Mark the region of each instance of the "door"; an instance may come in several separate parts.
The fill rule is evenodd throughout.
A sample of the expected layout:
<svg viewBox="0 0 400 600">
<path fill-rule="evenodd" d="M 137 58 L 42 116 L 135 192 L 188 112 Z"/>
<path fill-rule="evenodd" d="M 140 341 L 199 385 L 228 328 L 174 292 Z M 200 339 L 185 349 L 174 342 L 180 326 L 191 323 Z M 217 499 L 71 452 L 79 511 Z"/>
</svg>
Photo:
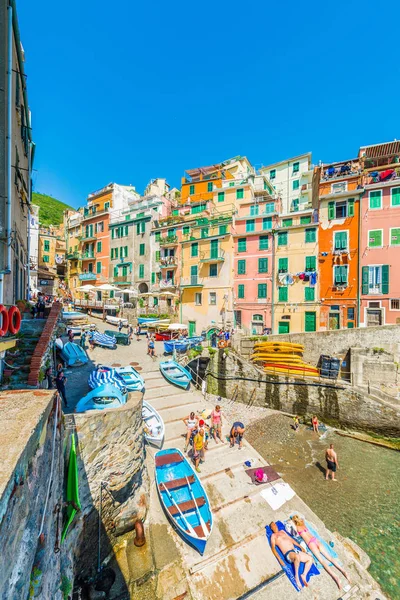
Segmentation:
<svg viewBox="0 0 400 600">
<path fill-rule="evenodd" d="M 212 240 L 211 243 L 210 254 L 210 258 L 214 259 L 218 258 L 218 240 Z"/>
<path fill-rule="evenodd" d="M 367 309 L 367 326 L 378 326 L 382 325 L 382 310 L 380 309 Z"/>
<path fill-rule="evenodd" d="M 340 317 L 339 312 L 329 312 L 329 329 L 332 330 L 340 329 Z"/>
<path fill-rule="evenodd" d="M 191 285 L 196 285 L 198 282 L 198 268 L 196 264 L 195 266 L 191 266 Z"/>
<path fill-rule="evenodd" d="M 241 327 L 242 323 L 242 311 L 240 310 L 235 310 L 234 312 L 235 322 L 236 326 Z"/>
<path fill-rule="evenodd" d="M 286 321 L 280 321 L 278 324 L 278 333 L 281 334 L 288 334 L 290 331 L 290 322 Z"/>
<path fill-rule="evenodd" d="M 264 327 L 262 322 L 254 322 L 253 320 L 252 325 L 252 335 L 261 335 L 263 332 Z"/>
<path fill-rule="evenodd" d="M 188 332 L 188 336 L 191 337 L 195 336 L 196 330 L 196 322 L 194 321 L 189 321 Z"/>
<path fill-rule="evenodd" d="M 316 313 L 314 312 L 305 312 L 305 332 L 315 332 L 316 330 Z"/>
</svg>

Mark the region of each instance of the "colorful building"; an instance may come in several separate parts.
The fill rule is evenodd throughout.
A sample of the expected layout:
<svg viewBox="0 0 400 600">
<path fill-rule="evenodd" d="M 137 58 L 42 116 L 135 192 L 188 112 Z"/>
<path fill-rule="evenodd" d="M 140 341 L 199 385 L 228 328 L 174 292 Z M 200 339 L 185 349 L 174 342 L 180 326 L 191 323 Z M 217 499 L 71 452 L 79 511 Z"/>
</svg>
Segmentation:
<svg viewBox="0 0 400 600">
<path fill-rule="evenodd" d="M 311 163 L 311 152 L 278 162 L 260 169 L 260 173 L 265 175 L 274 187 L 277 194 L 281 199 L 282 213 L 285 214 L 301 211 L 310 207 L 312 198 L 312 189 L 313 167 Z"/>
<path fill-rule="evenodd" d="M 400 278 L 399 274 L 400 250 L 400 141 L 395 141 L 387 143 L 362 147 L 359 154 L 362 167 L 365 192 L 361 201 L 361 233 L 360 237 L 361 275 L 360 326 L 376 326 L 400 323 Z"/>
<path fill-rule="evenodd" d="M 234 199 L 231 203 L 237 207 L 234 222 L 234 305 L 235 327 L 240 327 L 246 334 L 255 335 L 272 331 L 272 288 L 273 266 L 273 238 L 272 231 L 277 227 L 278 213 L 280 209 L 280 202 L 270 183 L 264 175 L 248 176 L 246 184 L 243 180 L 235 181 L 235 187 L 228 187 L 225 192 L 226 196 L 234 195 Z"/>
<path fill-rule="evenodd" d="M 65 249 L 64 228 L 62 224 L 61 228 L 49 227 L 40 227 L 38 241 L 38 290 L 46 294 L 58 294 L 59 283 L 64 280 L 66 274 L 65 269 Z"/>
<path fill-rule="evenodd" d="M 363 193 L 361 182 L 361 171 L 359 159 L 348 160 L 321 166 L 322 174 L 319 189 L 319 251 L 318 258 L 319 286 L 321 303 L 320 316 L 320 330 L 326 330 L 358 327 L 359 261 L 359 219 L 360 197 Z"/>
<path fill-rule="evenodd" d="M 64 226 L 66 234 L 66 253 L 67 273 L 66 280 L 67 286 L 71 294 L 74 296 L 76 295 L 76 288 L 80 286 L 81 282 L 79 278 L 82 264 L 80 250 L 81 224 L 83 209 L 80 211 L 73 211 L 69 210 L 64 212 Z"/>
</svg>

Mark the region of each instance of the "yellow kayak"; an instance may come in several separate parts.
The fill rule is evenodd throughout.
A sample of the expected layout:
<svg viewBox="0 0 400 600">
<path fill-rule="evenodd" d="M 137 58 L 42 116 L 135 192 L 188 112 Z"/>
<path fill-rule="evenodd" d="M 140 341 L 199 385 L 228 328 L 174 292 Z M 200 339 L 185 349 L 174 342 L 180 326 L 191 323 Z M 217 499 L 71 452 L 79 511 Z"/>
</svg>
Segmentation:
<svg viewBox="0 0 400 600">
<path fill-rule="evenodd" d="M 304 363 L 301 357 L 290 357 L 282 358 L 280 355 L 279 357 L 268 355 L 259 355 L 252 357 L 252 362 L 271 362 L 276 363 L 278 362 L 284 364 L 304 364 Z"/>
<path fill-rule="evenodd" d="M 297 350 L 304 350 L 304 345 L 300 344 L 296 344 L 288 342 L 257 342 L 254 344 L 254 348 L 278 348 L 276 349 L 283 348 L 289 348 Z"/>
<path fill-rule="evenodd" d="M 306 364 L 300 365 L 287 365 L 276 363 L 268 363 L 264 365 L 264 371 L 271 372 L 284 373 L 292 375 L 302 375 L 306 376 L 319 377 L 319 370 L 316 368 Z"/>
</svg>

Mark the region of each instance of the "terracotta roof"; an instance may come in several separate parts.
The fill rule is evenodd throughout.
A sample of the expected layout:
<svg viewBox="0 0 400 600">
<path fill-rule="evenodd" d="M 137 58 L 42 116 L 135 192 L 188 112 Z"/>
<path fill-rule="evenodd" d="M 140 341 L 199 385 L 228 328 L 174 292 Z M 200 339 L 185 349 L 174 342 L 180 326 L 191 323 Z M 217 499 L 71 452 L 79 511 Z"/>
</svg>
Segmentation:
<svg viewBox="0 0 400 600">
<path fill-rule="evenodd" d="M 222 164 L 214 164 L 216 165 L 207 166 L 194 169 L 188 170 L 185 172 L 190 176 L 188 177 L 193 177 L 197 176 L 201 174 L 205 175 L 210 174 L 217 171 L 221 168 Z"/>
<path fill-rule="evenodd" d="M 395 141 L 387 143 L 370 146 L 366 146 L 360 150 L 365 150 L 365 158 L 376 158 L 388 156 L 395 154 L 400 154 L 400 141 Z"/>
</svg>

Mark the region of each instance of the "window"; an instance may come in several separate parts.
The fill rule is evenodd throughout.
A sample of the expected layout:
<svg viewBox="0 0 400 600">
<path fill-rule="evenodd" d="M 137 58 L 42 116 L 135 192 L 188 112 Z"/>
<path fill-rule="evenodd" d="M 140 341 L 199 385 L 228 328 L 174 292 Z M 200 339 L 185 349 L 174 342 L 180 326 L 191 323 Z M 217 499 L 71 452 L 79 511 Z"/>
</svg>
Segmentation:
<svg viewBox="0 0 400 600">
<path fill-rule="evenodd" d="M 220 225 L 219 228 L 219 235 L 225 235 L 227 232 L 227 226 L 225 225 Z"/>
<path fill-rule="evenodd" d="M 304 216 L 300 217 L 300 224 L 307 224 L 311 223 L 311 216 Z"/>
<path fill-rule="evenodd" d="M 400 188 L 392 188 L 391 191 L 391 206 L 400 206 Z"/>
<path fill-rule="evenodd" d="M 118 258 L 119 252 L 119 248 L 117 247 L 115 248 L 114 249 L 114 254 L 115 258 Z"/>
<path fill-rule="evenodd" d="M 143 242 L 141 245 L 140 243 L 139 250 L 139 254 L 140 256 L 144 256 L 145 254 L 145 245 Z"/>
<path fill-rule="evenodd" d="M 383 239 L 383 230 L 370 230 L 368 233 L 368 246 L 371 247 L 381 247 L 383 242 L 382 237 Z"/>
<path fill-rule="evenodd" d="M 155 258 L 156 262 L 159 262 L 161 259 L 161 251 L 157 250 L 155 254 Z"/>
<path fill-rule="evenodd" d="M 202 303 L 202 294 L 201 292 L 197 292 L 196 294 L 195 292 L 195 305 L 201 305 Z"/>
<path fill-rule="evenodd" d="M 255 220 L 253 219 L 248 219 L 246 223 L 246 232 L 254 232 L 255 230 Z"/>
<path fill-rule="evenodd" d="M 276 177 L 276 171 L 274 168 L 272 171 L 271 169 L 269 176 L 271 180 L 275 179 Z"/>
<path fill-rule="evenodd" d="M 389 294 L 389 265 L 380 265 L 378 266 L 370 266 L 362 267 L 362 294 Z"/>
<path fill-rule="evenodd" d="M 151 284 L 154 285 L 156 281 L 156 274 L 157 273 L 153 272 L 151 274 Z"/>
<path fill-rule="evenodd" d="M 299 162 L 295 162 L 294 164 L 293 162 L 293 173 L 298 173 L 299 171 Z"/>
<path fill-rule="evenodd" d="M 198 243 L 196 242 L 191 244 L 191 257 L 197 257 L 198 255 Z"/>
<path fill-rule="evenodd" d="M 153 306 L 157 306 L 158 304 L 158 299 L 157 297 L 153 297 Z"/>
<path fill-rule="evenodd" d="M 265 213 L 268 214 L 275 212 L 275 206 L 273 202 L 268 202 L 270 203 L 265 204 Z"/>
<path fill-rule="evenodd" d="M 50 241 L 46 240 L 44 242 L 44 250 L 45 252 L 49 252 L 50 250 Z"/>
<path fill-rule="evenodd" d="M 244 299 L 245 295 L 245 288 L 244 284 L 239 284 L 238 287 L 238 298 L 240 299 Z"/>
<path fill-rule="evenodd" d="M 146 224 L 145 221 L 140 221 L 142 222 L 137 223 L 137 228 L 136 226 L 137 233 L 138 235 L 144 233 L 145 233 Z"/>
<path fill-rule="evenodd" d="M 201 238 L 207 238 L 209 233 L 209 229 L 207 226 L 206 228 L 202 228 L 201 231 Z"/>
<path fill-rule="evenodd" d="M 234 182 L 230 182 L 229 185 L 229 187 L 234 187 L 235 183 Z"/>
<path fill-rule="evenodd" d="M 118 277 L 119 273 L 119 270 L 117 266 L 115 268 L 114 266 L 113 274 L 114 272 L 114 277 Z"/>
<path fill-rule="evenodd" d="M 47 255 L 43 255 L 43 261 L 44 263 L 48 263 L 49 261 L 49 256 Z"/>
<path fill-rule="evenodd" d="M 328 203 L 328 220 L 345 218 L 348 216 L 354 216 L 354 199 L 350 199 L 347 201 L 336 202 L 332 201 Z"/>
<path fill-rule="evenodd" d="M 316 257 L 314 256 L 306 256 L 305 265 L 305 270 L 308 271 L 315 271 L 316 269 Z"/>
<path fill-rule="evenodd" d="M 281 302 L 287 302 L 288 300 L 288 287 L 286 286 L 280 286 L 278 289 L 278 301 Z"/>
<path fill-rule="evenodd" d="M 144 264 L 139 264 L 139 279 L 143 279 L 144 277 Z"/>
<path fill-rule="evenodd" d="M 277 241 L 278 246 L 284 246 L 288 244 L 288 232 L 278 232 L 278 243 Z"/>
<path fill-rule="evenodd" d="M 308 243 L 316 242 L 316 228 L 309 228 L 305 229 L 305 242 Z"/>
<path fill-rule="evenodd" d="M 369 209 L 381 209 L 382 207 L 382 192 L 381 190 L 378 190 L 374 191 L 370 191 L 369 194 Z"/>
<path fill-rule="evenodd" d="M 195 185 L 190 185 L 189 190 L 189 195 L 194 195 L 195 191 Z"/>
<path fill-rule="evenodd" d="M 333 183 L 331 186 L 331 192 L 333 193 L 337 193 L 346 192 L 347 190 L 347 182 L 345 181 L 346 182 L 341 182 Z"/>
<path fill-rule="evenodd" d="M 288 272 L 288 258 L 279 258 L 278 261 L 278 272 L 280 273 L 284 273 Z"/>
<path fill-rule="evenodd" d="M 263 230 L 267 230 L 272 229 L 272 218 L 270 217 L 265 217 L 267 218 L 263 218 L 262 224 L 262 228 Z"/>
<path fill-rule="evenodd" d="M 282 219 L 282 227 L 289 227 L 293 225 L 293 220 L 292 218 Z"/>
<path fill-rule="evenodd" d="M 107 211 L 108 210 L 110 206 L 110 202 L 105 202 L 104 207 L 104 211 Z"/>
<path fill-rule="evenodd" d="M 353 321 L 355 318 L 355 309 L 350 307 L 348 308 L 347 309 L 347 319 Z"/>
<path fill-rule="evenodd" d="M 259 250 L 268 250 L 269 243 L 268 238 L 268 236 L 260 236 L 259 239 Z"/>
<path fill-rule="evenodd" d="M 212 277 L 217 277 L 218 273 L 218 271 L 217 264 L 210 264 L 209 267 L 209 276 Z"/>
<path fill-rule="evenodd" d="M 259 213 L 259 205 L 257 204 L 255 205 L 251 205 L 250 208 L 250 216 L 257 216 Z"/>
<path fill-rule="evenodd" d="M 305 287 L 304 290 L 305 294 L 304 298 L 306 302 L 309 301 L 314 301 L 315 299 L 315 288 L 313 287 Z"/>
<path fill-rule="evenodd" d="M 268 258 L 259 258 L 258 261 L 258 272 L 261 273 L 267 273 L 268 271 Z"/>
<path fill-rule="evenodd" d="M 209 295 L 209 305 L 216 305 L 216 292 L 210 292 Z"/>
<path fill-rule="evenodd" d="M 130 227 L 126 226 L 124 228 L 124 236 L 128 236 L 129 232 L 129 228 Z"/>
<path fill-rule="evenodd" d="M 123 249 L 123 254 L 124 258 L 127 258 L 128 254 L 128 246 L 124 246 Z"/>
<path fill-rule="evenodd" d="M 247 246 L 247 239 L 245 238 L 239 238 L 238 241 L 238 252 L 246 252 Z"/>
<path fill-rule="evenodd" d="M 238 260 L 238 274 L 245 274 L 246 272 L 246 260 Z"/>
<path fill-rule="evenodd" d="M 391 299 L 390 304 L 390 310 L 400 310 L 400 299 Z"/>
<path fill-rule="evenodd" d="M 114 239 L 115 235 L 115 231 L 113 227 L 111 230 L 111 239 Z"/>
<path fill-rule="evenodd" d="M 293 180 L 292 185 L 292 190 L 296 190 L 299 189 L 299 180 Z"/>
<path fill-rule="evenodd" d="M 183 235 L 189 235 L 190 231 L 190 227 L 188 226 L 183 226 Z"/>
<path fill-rule="evenodd" d="M 96 265 L 96 272 L 97 274 L 101 274 L 102 268 L 102 264 L 101 262 L 97 262 Z"/>
<path fill-rule="evenodd" d="M 316 313 L 314 312 L 305 312 L 305 331 L 308 332 L 312 332 L 316 331 Z"/>
<path fill-rule="evenodd" d="M 218 192 L 218 202 L 223 202 L 225 199 L 225 193 L 223 190 L 222 192 Z"/>
<path fill-rule="evenodd" d="M 207 185 L 207 192 L 212 192 L 213 190 L 213 184 L 212 182 L 208 182 Z"/>
<path fill-rule="evenodd" d="M 102 242 L 97 242 L 96 249 L 96 250 L 98 253 L 102 251 Z"/>
<path fill-rule="evenodd" d="M 243 199 L 244 197 L 244 189 L 242 188 L 240 188 L 236 190 L 236 199 Z"/>
<path fill-rule="evenodd" d="M 291 211 L 293 212 L 297 212 L 299 209 L 299 199 L 293 199 L 291 207 Z"/>
<path fill-rule="evenodd" d="M 334 233 L 334 250 L 338 251 L 339 250 L 348 250 L 348 232 L 346 231 L 338 231 Z"/>
<path fill-rule="evenodd" d="M 334 269 L 334 285 L 337 286 L 342 287 L 346 287 L 348 282 L 348 267 L 347 265 L 341 266 L 335 266 Z"/>
<path fill-rule="evenodd" d="M 267 284 L 258 284 L 258 298 L 261 299 L 266 299 L 267 297 Z"/>
<path fill-rule="evenodd" d="M 155 234 L 155 240 L 156 242 L 160 242 L 161 236 L 161 232 L 157 231 Z"/>
<path fill-rule="evenodd" d="M 391 228 L 390 231 L 390 245 L 395 246 L 400 245 L 400 228 Z"/>
</svg>

